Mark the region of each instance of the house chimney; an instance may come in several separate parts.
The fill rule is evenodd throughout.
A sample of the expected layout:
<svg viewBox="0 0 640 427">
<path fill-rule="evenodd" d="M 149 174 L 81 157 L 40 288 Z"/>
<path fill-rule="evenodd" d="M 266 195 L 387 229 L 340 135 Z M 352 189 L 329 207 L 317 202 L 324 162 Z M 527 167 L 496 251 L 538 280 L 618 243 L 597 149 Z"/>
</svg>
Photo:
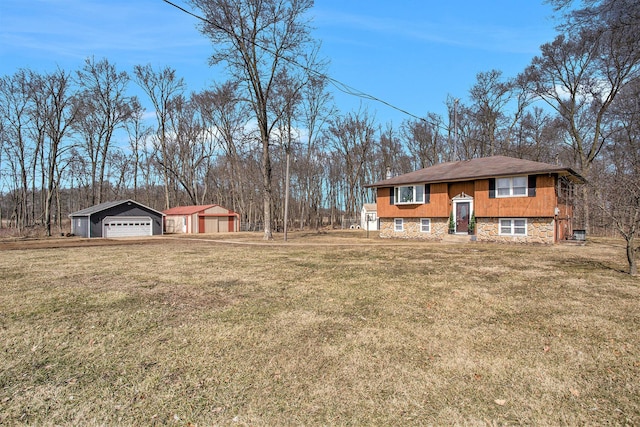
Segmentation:
<svg viewBox="0 0 640 427">
<path fill-rule="evenodd" d="M 386 172 L 386 179 L 388 179 L 392 178 L 392 174 L 391 169 L 390 167 L 387 167 Z"/>
</svg>

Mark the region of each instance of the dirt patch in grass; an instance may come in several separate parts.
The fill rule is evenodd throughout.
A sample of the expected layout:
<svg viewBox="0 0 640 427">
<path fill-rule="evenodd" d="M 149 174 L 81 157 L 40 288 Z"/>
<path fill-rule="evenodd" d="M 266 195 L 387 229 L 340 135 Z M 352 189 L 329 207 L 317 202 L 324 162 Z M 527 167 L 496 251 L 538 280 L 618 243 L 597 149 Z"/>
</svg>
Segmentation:
<svg viewBox="0 0 640 427">
<path fill-rule="evenodd" d="M 149 239 L 146 244 L 116 241 L 117 246 L 27 247 L 4 252 L 0 258 L 0 338 L 4 355 L 0 361 L 0 424 L 79 425 L 229 425 L 348 425 L 517 424 L 567 425 L 640 424 L 640 317 L 638 280 L 621 273 L 624 260 L 618 246 L 595 242 L 583 247 L 551 247 L 472 244 L 458 246 L 367 239 L 361 234 L 294 234 L 289 242 L 262 243 L 260 234 Z"/>
</svg>

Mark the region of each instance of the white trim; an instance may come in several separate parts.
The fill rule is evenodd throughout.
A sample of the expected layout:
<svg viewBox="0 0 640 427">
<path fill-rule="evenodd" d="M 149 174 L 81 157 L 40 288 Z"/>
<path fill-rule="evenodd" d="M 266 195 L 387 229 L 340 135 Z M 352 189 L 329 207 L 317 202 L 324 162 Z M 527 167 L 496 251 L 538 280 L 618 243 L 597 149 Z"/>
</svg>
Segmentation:
<svg viewBox="0 0 640 427">
<path fill-rule="evenodd" d="M 111 224 L 116 224 L 114 228 L 123 227 L 131 227 L 132 234 L 125 234 L 121 236 L 111 236 L 114 237 L 129 237 L 153 235 L 153 218 L 146 216 L 108 216 L 102 219 L 102 227 L 103 231 L 102 235 L 103 239 L 107 237 L 107 230 L 111 228 Z M 148 234 L 137 234 L 134 230 L 136 231 L 145 226 L 148 226 Z"/>
<path fill-rule="evenodd" d="M 465 202 L 469 202 L 469 221 L 474 211 L 474 204 L 473 206 L 474 198 L 464 193 L 464 192 L 452 198 L 452 205 L 454 228 L 457 223 L 457 203 Z M 469 232 L 460 232 L 460 234 L 466 234 Z M 456 228 L 455 233 L 457 234 L 459 233 Z"/>
<path fill-rule="evenodd" d="M 431 222 L 430 218 L 420 218 L 420 222 L 419 224 L 420 228 L 420 232 L 425 233 L 431 233 Z M 427 226 L 428 230 L 424 230 L 424 226 L 423 221 L 427 221 Z"/>
<path fill-rule="evenodd" d="M 425 204 L 425 184 L 405 184 L 405 185 L 394 186 L 394 204 L 397 205 Z M 412 186 L 412 192 L 413 192 L 411 201 L 401 201 L 400 194 L 400 188 L 407 188 Z M 421 200 L 417 202 L 417 198 L 421 195 Z"/>
<path fill-rule="evenodd" d="M 402 218 L 394 218 L 394 232 L 404 232 L 404 219 Z M 398 221 L 400 222 L 400 230 L 397 229 Z"/>
<path fill-rule="evenodd" d="M 528 175 L 518 176 L 502 177 L 496 178 L 496 182 L 495 193 L 496 198 L 524 197 L 528 197 Z M 520 178 L 524 179 L 524 194 L 514 194 L 514 179 L 518 179 L 516 178 Z M 498 183 L 501 180 L 509 180 L 509 185 L 508 189 L 510 194 L 500 195 L 499 192 L 500 188 L 506 189 L 508 187 L 499 187 Z M 520 186 L 516 188 L 523 188 Z"/>
<path fill-rule="evenodd" d="M 500 236 L 510 236 L 514 237 L 523 236 L 528 236 L 528 222 L 526 218 L 498 218 L 498 231 Z M 509 221 L 509 225 L 510 233 L 503 233 L 503 228 L 502 221 Z M 524 226 L 520 225 L 516 227 L 516 221 L 524 221 Z M 516 233 L 516 228 L 520 229 L 524 227 L 524 233 Z"/>
</svg>

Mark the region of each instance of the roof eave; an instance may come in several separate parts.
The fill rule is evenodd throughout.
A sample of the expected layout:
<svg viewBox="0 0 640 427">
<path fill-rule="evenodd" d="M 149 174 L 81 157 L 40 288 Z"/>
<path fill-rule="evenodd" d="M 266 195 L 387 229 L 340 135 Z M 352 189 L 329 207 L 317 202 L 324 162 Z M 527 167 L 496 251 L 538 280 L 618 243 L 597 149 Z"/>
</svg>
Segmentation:
<svg viewBox="0 0 640 427">
<path fill-rule="evenodd" d="M 557 174 L 563 176 L 567 176 L 576 183 L 582 184 L 587 182 L 587 180 L 579 174 L 570 168 L 558 168 L 560 169 L 546 170 L 532 170 L 517 172 L 508 172 L 497 174 L 491 174 L 459 177 L 450 179 L 407 180 L 399 180 L 395 181 L 395 177 L 388 180 L 379 181 L 375 183 L 363 186 L 366 188 L 376 188 L 412 184 L 431 184 L 455 182 L 462 182 L 466 181 L 487 179 L 497 177 L 510 176 L 522 174 L 533 174 L 537 175 L 550 174 Z"/>
</svg>

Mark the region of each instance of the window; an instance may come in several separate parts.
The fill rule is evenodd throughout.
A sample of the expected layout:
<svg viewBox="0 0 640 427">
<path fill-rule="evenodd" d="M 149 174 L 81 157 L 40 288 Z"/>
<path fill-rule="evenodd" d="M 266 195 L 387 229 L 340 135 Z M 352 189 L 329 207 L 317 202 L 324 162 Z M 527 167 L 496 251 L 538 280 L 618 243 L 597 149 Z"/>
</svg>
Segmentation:
<svg viewBox="0 0 640 427">
<path fill-rule="evenodd" d="M 499 221 L 500 227 L 499 234 L 502 235 L 523 236 L 527 236 L 527 223 L 526 219 L 500 219 Z"/>
<path fill-rule="evenodd" d="M 420 228 L 421 232 L 428 233 L 430 233 L 430 219 L 424 218 L 423 217 L 420 221 Z"/>
<path fill-rule="evenodd" d="M 411 185 L 405 186 L 395 187 L 394 191 L 395 204 L 420 204 L 424 203 L 424 185 Z"/>
<path fill-rule="evenodd" d="M 403 219 L 401 218 L 397 218 L 395 219 L 394 220 L 394 231 L 399 232 L 405 231 L 404 230 L 403 223 Z"/>
<path fill-rule="evenodd" d="M 496 179 L 496 183 L 497 197 L 512 197 L 527 196 L 527 181 L 528 181 L 526 176 L 521 176 L 517 177 L 501 178 Z"/>
</svg>

